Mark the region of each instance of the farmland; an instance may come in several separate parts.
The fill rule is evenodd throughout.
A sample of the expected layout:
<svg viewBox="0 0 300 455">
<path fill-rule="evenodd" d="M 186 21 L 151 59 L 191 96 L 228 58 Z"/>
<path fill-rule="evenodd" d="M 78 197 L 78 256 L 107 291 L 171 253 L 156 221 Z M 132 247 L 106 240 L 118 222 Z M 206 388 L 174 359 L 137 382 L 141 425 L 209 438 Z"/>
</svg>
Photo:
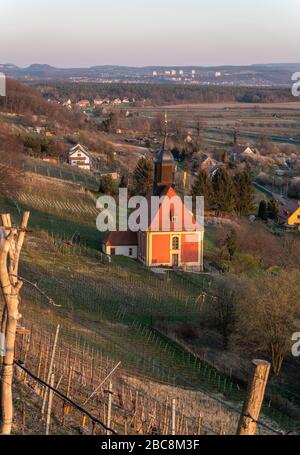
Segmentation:
<svg viewBox="0 0 300 455">
<path fill-rule="evenodd" d="M 299 136 L 300 116 L 300 104 L 296 102 L 292 103 L 257 104 L 229 103 L 216 103 L 180 105 L 170 105 L 163 107 L 146 107 L 135 109 L 142 115 L 149 118 L 154 118 L 161 113 L 167 111 L 170 120 L 180 124 L 188 130 L 195 134 L 196 122 L 201 121 L 205 129 L 205 141 L 207 146 L 225 146 L 232 141 L 233 129 L 238 132 L 240 142 L 255 144 L 259 141 L 261 135 L 266 135 L 271 138 L 274 142 L 297 145 L 300 140 Z"/>
</svg>

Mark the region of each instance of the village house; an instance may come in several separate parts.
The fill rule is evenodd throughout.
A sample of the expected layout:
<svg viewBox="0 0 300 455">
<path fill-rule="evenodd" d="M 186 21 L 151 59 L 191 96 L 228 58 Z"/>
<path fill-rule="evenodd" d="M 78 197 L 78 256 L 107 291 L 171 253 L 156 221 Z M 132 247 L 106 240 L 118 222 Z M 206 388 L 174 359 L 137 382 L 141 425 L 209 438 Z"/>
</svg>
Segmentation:
<svg viewBox="0 0 300 455">
<path fill-rule="evenodd" d="M 193 142 L 193 139 L 191 135 L 189 134 L 184 138 L 184 142 L 189 144 Z"/>
<path fill-rule="evenodd" d="M 138 241 L 136 232 L 127 231 L 125 232 L 118 231 L 114 232 L 109 232 L 103 244 L 102 250 L 106 254 L 110 256 L 120 255 L 130 257 L 136 259 L 138 258 Z"/>
<path fill-rule="evenodd" d="M 208 172 L 209 174 L 213 169 L 218 163 L 219 162 L 208 155 L 204 154 L 202 154 L 199 159 L 199 168 Z"/>
<path fill-rule="evenodd" d="M 81 108 L 86 108 L 90 106 L 90 101 L 88 100 L 81 100 L 76 104 Z"/>
<path fill-rule="evenodd" d="M 103 104 L 103 100 L 99 98 L 95 98 L 97 99 L 94 99 L 94 105 L 97 106 L 102 105 Z"/>
<path fill-rule="evenodd" d="M 155 160 L 155 172 L 153 190 L 147 197 L 149 212 L 148 222 L 146 230 L 135 232 L 130 231 L 124 232 L 109 232 L 103 244 L 103 252 L 109 255 L 121 255 L 136 258 L 145 265 L 151 267 L 168 267 L 190 269 L 199 271 L 203 270 L 203 248 L 204 228 L 196 223 L 193 213 L 186 206 L 174 188 L 175 171 L 176 167 L 173 155 L 166 147 L 166 137 L 164 143 Z M 195 225 L 195 230 L 191 231 L 185 228 L 186 222 L 178 230 L 177 215 Z M 161 202 L 157 211 L 153 214 L 151 208 L 151 195 L 160 197 Z M 177 204 L 169 203 L 175 196 Z M 163 227 L 169 226 L 167 230 Z"/>
<path fill-rule="evenodd" d="M 235 145 L 232 149 L 230 154 L 230 158 L 233 162 L 234 161 L 253 156 L 255 153 L 249 146 L 237 145 Z"/>
<path fill-rule="evenodd" d="M 72 108 L 72 103 L 71 99 L 66 100 L 64 103 L 63 101 L 63 106 L 68 108 L 70 111 Z"/>
<path fill-rule="evenodd" d="M 92 165 L 92 160 L 87 148 L 78 143 L 78 144 L 71 148 L 68 152 L 67 159 L 67 163 L 71 165 L 71 166 L 75 166 L 81 169 L 83 169 L 91 171 Z"/>
<path fill-rule="evenodd" d="M 300 201 L 288 199 L 277 195 L 273 197 L 275 197 L 279 205 L 279 209 L 278 218 L 279 223 L 287 227 L 296 227 L 300 230 Z"/>
</svg>

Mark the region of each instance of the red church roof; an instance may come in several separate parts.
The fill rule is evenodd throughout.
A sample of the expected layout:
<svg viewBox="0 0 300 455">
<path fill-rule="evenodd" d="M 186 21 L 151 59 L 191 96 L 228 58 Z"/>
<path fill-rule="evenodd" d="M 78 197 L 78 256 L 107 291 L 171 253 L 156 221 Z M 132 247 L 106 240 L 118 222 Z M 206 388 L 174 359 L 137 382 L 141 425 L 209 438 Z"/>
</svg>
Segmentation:
<svg viewBox="0 0 300 455">
<path fill-rule="evenodd" d="M 169 205 L 168 199 L 176 198 L 177 196 L 178 205 L 170 207 L 172 216 L 176 216 L 178 213 L 181 218 L 182 223 L 182 227 L 181 231 L 191 231 L 185 227 L 194 225 L 196 221 L 194 214 L 188 210 L 181 198 L 177 193 L 174 188 L 169 186 L 170 187 L 164 187 L 159 194 L 160 199 L 165 196 L 166 202 L 161 203 L 157 213 L 152 217 L 151 210 L 151 195 L 148 196 L 148 217 L 149 223 L 148 228 L 151 232 L 157 230 L 157 226 L 159 227 L 158 231 L 162 231 L 164 225 L 163 220 L 167 225 L 167 219 L 165 218 L 170 216 L 170 212 L 166 210 L 163 210 L 164 204 Z M 170 221 L 170 230 L 172 231 L 176 230 L 176 226 L 174 222 Z M 196 230 L 194 227 L 194 231 L 202 231 L 204 227 L 197 223 Z"/>
<path fill-rule="evenodd" d="M 136 232 L 128 231 L 112 231 L 110 232 L 109 232 L 104 242 L 105 245 L 114 246 L 131 246 L 138 245 L 137 237 L 137 233 Z"/>
</svg>

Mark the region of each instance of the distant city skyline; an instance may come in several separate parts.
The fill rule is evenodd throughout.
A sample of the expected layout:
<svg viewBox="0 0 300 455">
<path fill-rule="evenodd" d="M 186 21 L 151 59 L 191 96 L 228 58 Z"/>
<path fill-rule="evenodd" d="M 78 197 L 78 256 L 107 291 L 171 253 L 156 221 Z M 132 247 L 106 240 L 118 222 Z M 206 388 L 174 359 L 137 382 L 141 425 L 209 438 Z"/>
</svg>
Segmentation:
<svg viewBox="0 0 300 455">
<path fill-rule="evenodd" d="M 34 63 L 47 64 L 62 68 L 107 65 L 133 66 L 137 67 L 150 66 L 206 66 L 241 65 L 300 62 L 299 52 L 300 32 L 300 8 L 297 0 L 246 0 L 242 2 L 237 0 L 204 0 L 163 0 L 144 1 L 140 0 L 116 0 L 109 2 L 102 0 L 54 0 L 48 3 L 35 0 L 2 0 L 0 10 L 2 21 L 0 32 L 0 63 L 11 63 L 23 67 Z"/>
</svg>

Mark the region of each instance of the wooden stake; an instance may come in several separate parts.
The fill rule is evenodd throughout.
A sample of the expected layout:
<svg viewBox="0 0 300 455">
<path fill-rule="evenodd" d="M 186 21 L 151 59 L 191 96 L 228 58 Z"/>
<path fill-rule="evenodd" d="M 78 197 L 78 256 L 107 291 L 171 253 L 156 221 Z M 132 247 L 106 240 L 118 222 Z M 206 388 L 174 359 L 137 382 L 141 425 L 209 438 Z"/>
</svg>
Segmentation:
<svg viewBox="0 0 300 455">
<path fill-rule="evenodd" d="M 172 400 L 172 421 L 171 430 L 171 434 L 174 435 L 176 434 L 176 400 L 174 397 Z"/>
<path fill-rule="evenodd" d="M 112 401 L 112 383 L 110 380 L 109 384 L 108 395 L 108 402 L 107 419 L 107 427 L 111 428 L 110 427 L 111 423 L 111 419 Z M 107 431 L 107 435 L 110 435 L 111 433 L 108 429 Z"/>
<path fill-rule="evenodd" d="M 49 394 L 48 406 L 47 410 L 46 429 L 45 435 L 49 435 L 50 430 L 51 418 L 51 414 L 53 399 L 53 391 L 54 390 L 50 389 Z M 54 374 L 51 374 L 50 384 L 52 388 L 53 386 L 54 388 Z"/>
<path fill-rule="evenodd" d="M 201 435 L 201 419 L 202 421 L 201 414 L 198 418 L 198 422 L 197 435 Z"/>
<path fill-rule="evenodd" d="M 25 435 L 26 423 L 26 404 L 24 400 L 22 403 L 22 435 Z"/>
<path fill-rule="evenodd" d="M 57 324 L 56 332 L 52 350 L 52 352 L 49 367 L 47 379 L 47 382 L 48 384 L 52 374 L 54 360 L 55 356 L 56 349 L 58 338 L 60 327 L 60 326 L 61 325 Z M 41 409 L 42 414 L 44 413 L 46 404 L 47 394 L 47 388 L 46 390 L 43 398 L 42 411 Z"/>
<path fill-rule="evenodd" d="M 270 363 L 263 360 L 256 359 L 252 361 L 254 368 L 250 382 L 249 380 L 247 395 L 244 405 L 242 414 L 239 421 L 237 432 L 238 435 L 254 435 L 256 431 L 256 422 L 258 419 L 263 401 L 266 387 L 270 370 Z"/>
</svg>

